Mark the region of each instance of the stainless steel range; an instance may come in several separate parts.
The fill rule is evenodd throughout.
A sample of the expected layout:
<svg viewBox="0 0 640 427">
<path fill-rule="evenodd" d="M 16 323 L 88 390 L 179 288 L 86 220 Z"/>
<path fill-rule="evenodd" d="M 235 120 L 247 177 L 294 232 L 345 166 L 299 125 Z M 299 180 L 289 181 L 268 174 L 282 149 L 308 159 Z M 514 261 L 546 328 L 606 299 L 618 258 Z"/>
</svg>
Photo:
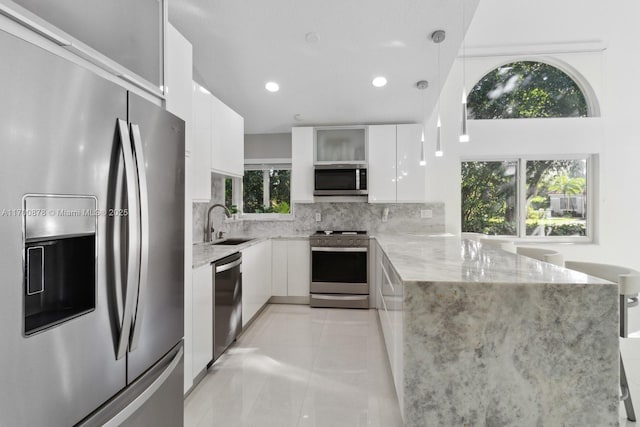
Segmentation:
<svg viewBox="0 0 640 427">
<path fill-rule="evenodd" d="M 369 308 L 368 254 L 369 244 L 369 237 L 366 231 L 327 231 L 321 230 L 310 236 L 311 260 L 311 288 L 310 303 L 311 307 L 364 308 Z"/>
</svg>

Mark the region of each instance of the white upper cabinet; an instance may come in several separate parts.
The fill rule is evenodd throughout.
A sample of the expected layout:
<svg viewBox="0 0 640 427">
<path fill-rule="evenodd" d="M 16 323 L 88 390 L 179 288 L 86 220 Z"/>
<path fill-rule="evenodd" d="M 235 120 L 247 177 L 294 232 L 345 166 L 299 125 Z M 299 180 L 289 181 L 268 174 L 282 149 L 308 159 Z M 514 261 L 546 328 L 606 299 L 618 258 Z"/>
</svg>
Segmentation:
<svg viewBox="0 0 640 427">
<path fill-rule="evenodd" d="M 11 15 L 15 3 L 45 20 L 49 25 L 43 24 L 45 37 L 55 40 L 61 38 L 70 43 L 66 48 L 106 70 L 145 89 L 153 94 L 160 95 L 164 79 L 163 72 L 163 39 L 164 25 L 166 18 L 165 1 L 95 0 L 58 0 L 52 1 L 30 0 L 2 1 L 3 14 Z M 34 27 L 28 24 L 26 26 L 33 29 L 42 26 L 37 22 L 26 15 L 26 23 L 34 22 Z M 18 9 L 16 15 L 21 17 L 25 14 Z"/>
<path fill-rule="evenodd" d="M 244 174 L 244 118 L 214 96 L 212 96 L 212 140 L 211 163 L 211 171 L 229 176 L 242 177 Z"/>
<path fill-rule="evenodd" d="M 313 161 L 314 156 L 313 152 L 314 128 L 310 127 L 297 127 L 292 129 L 292 160 L 291 183 L 291 202 L 313 203 L 314 177 Z"/>
<path fill-rule="evenodd" d="M 192 199 L 202 201 L 209 201 L 211 196 L 211 171 L 227 176 L 242 177 L 244 173 L 244 119 L 214 96 L 206 89 L 194 82 L 192 91 L 193 107 L 192 115 L 193 119 L 193 139 L 191 156 L 193 160 Z"/>
<path fill-rule="evenodd" d="M 341 128 L 337 128 L 316 128 L 315 143 L 315 156 L 314 160 L 316 164 L 367 164 L 366 127 L 357 127 Z"/>
<path fill-rule="evenodd" d="M 425 202 L 425 166 L 420 166 L 422 124 L 404 124 L 402 125 L 397 125 L 396 150 L 397 156 L 397 202 Z"/>
<path fill-rule="evenodd" d="M 192 98 L 193 102 L 192 119 L 193 119 L 192 130 L 191 159 L 192 157 L 191 190 L 191 194 L 192 200 L 203 201 L 209 201 L 211 197 L 211 129 L 212 109 L 213 105 L 211 96 L 206 89 L 194 82 L 192 84 Z"/>
<path fill-rule="evenodd" d="M 400 125 L 381 125 L 369 126 L 369 179 L 369 203 L 405 202 L 425 202 L 425 167 L 419 164 L 421 152 L 421 138 L 422 126 L 418 124 L 404 124 Z"/>
<path fill-rule="evenodd" d="M 191 150 L 191 133 L 193 101 L 192 100 L 192 44 L 178 32 L 170 23 L 167 28 L 167 48 L 166 52 L 167 58 L 167 63 L 165 80 L 166 106 L 166 110 L 185 120 L 185 152 L 188 154 Z"/>
<path fill-rule="evenodd" d="M 369 141 L 368 194 L 369 192 L 369 203 L 391 203 L 396 202 L 396 125 L 377 125 L 369 127 L 368 137 Z"/>
</svg>

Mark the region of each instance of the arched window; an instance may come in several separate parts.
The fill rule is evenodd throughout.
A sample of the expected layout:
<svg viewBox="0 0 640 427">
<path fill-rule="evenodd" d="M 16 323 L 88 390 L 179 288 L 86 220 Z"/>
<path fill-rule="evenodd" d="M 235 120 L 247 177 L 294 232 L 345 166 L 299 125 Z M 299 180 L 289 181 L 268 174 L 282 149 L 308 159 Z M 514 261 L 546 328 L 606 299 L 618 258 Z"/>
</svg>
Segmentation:
<svg viewBox="0 0 640 427">
<path fill-rule="evenodd" d="M 571 77 L 561 70 L 551 65 L 545 63 L 529 61 L 521 61 L 507 64 L 499 67 L 486 74 L 473 88 L 468 95 L 467 105 L 469 118 L 474 119 L 540 118 L 553 117 L 585 117 L 589 115 L 589 110 L 586 98 L 579 86 Z"/>
</svg>

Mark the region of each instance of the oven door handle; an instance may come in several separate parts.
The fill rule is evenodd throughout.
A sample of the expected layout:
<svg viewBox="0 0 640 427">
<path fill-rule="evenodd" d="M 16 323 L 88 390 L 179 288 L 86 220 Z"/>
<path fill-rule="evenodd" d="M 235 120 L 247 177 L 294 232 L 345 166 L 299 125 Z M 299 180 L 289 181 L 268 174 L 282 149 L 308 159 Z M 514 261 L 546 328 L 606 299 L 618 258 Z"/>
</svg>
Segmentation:
<svg viewBox="0 0 640 427">
<path fill-rule="evenodd" d="M 364 247 L 311 247 L 311 251 L 314 252 L 368 252 L 368 248 Z"/>
</svg>

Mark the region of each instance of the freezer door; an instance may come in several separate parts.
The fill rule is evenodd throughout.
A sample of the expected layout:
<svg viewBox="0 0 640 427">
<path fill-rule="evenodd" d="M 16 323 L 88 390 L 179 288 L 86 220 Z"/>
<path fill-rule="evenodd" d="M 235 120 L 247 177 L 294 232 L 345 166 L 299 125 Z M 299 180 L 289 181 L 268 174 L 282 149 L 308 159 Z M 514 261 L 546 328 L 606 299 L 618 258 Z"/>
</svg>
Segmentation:
<svg viewBox="0 0 640 427">
<path fill-rule="evenodd" d="M 143 375 L 130 385 L 107 404 L 94 413 L 76 427 L 92 427 L 96 426 L 109 427 L 178 427 L 183 425 L 183 345 L 181 341 L 180 343 Z"/>
<path fill-rule="evenodd" d="M 129 116 L 138 164 L 141 187 L 141 208 L 142 248 L 138 304 L 133 324 L 128 362 L 128 383 L 132 382 L 153 365 L 182 339 L 184 328 L 183 306 L 184 292 L 184 121 L 129 92 Z M 148 190 L 144 194 L 145 184 Z"/>
<path fill-rule="evenodd" d="M 115 360 L 115 340 L 118 333 L 117 304 L 108 305 L 115 300 L 107 278 L 106 215 L 97 217 L 97 243 L 95 257 L 78 257 L 74 262 L 95 263 L 95 279 L 83 278 L 79 285 L 94 288 L 95 296 L 89 296 L 88 309 L 50 327 L 38 328 L 29 335 L 25 335 L 25 295 L 42 291 L 41 286 L 26 285 L 23 243 L 23 215 L 46 215 L 54 222 L 66 213 L 57 210 L 32 212 L 21 212 L 24 194 L 80 196 L 95 197 L 98 211 L 108 212 L 107 200 L 111 158 L 117 154 L 116 118 L 126 119 L 126 91 L 82 68 L 26 42 L 0 31 L 0 102 L 0 278 L 0 339 L 0 426 L 72 426 L 126 385 L 126 359 Z M 60 292 L 58 310 L 70 298 Z M 65 245 L 61 244 L 55 254 L 63 254 Z M 75 271 L 70 262 L 64 270 Z M 84 264 L 80 269 L 87 271 L 91 268 Z M 48 274 L 45 258 L 44 275 Z"/>
</svg>

